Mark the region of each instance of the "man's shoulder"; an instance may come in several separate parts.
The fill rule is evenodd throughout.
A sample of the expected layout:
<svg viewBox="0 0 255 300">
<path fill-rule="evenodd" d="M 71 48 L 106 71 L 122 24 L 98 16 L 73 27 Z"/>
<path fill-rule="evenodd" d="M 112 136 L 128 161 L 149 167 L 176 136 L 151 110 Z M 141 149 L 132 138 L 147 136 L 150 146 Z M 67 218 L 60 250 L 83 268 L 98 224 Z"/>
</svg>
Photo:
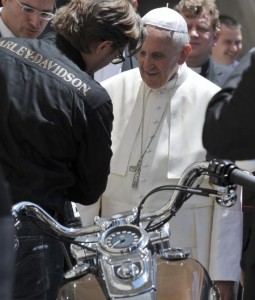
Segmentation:
<svg viewBox="0 0 255 300">
<path fill-rule="evenodd" d="M 109 86 L 113 85 L 116 86 L 122 82 L 123 84 L 128 83 L 128 84 L 137 82 L 137 80 L 141 80 L 141 78 L 139 68 L 134 68 L 120 73 L 109 78 L 101 82 L 102 86 L 106 87 Z"/>
<path fill-rule="evenodd" d="M 115 107 L 120 105 L 129 105 L 131 102 L 134 103 L 140 87 L 142 83 L 142 79 L 140 75 L 139 68 L 134 69 L 123 72 L 108 79 L 100 83 L 105 88 L 113 102 Z"/>
<path fill-rule="evenodd" d="M 197 73 L 191 69 L 192 68 L 187 67 L 187 71 L 188 77 L 187 83 L 190 83 L 192 89 L 199 89 L 199 91 L 217 91 L 221 88 L 220 87 L 211 81 Z"/>
<path fill-rule="evenodd" d="M 64 65 L 67 59 L 60 51 L 53 43 L 49 43 L 47 40 L 39 39 L 12 38 L 0 38 L 0 49 L 3 50 L 3 55 L 10 56 L 14 56 L 17 60 L 22 62 L 28 64 L 36 66 L 40 68 L 44 68 L 46 71 L 52 69 L 56 64 L 60 64 Z M 47 62 L 50 62 L 48 66 Z"/>
<path fill-rule="evenodd" d="M 63 51 L 62 48 L 57 46 L 53 39 L 35 39 L 13 38 L 0 38 L 0 49 L 4 50 L 4 55 L 9 56 L 14 56 L 17 60 L 22 62 L 36 67 L 39 69 L 44 69 L 44 71 L 51 71 L 55 74 L 62 68 L 82 74 L 81 66 L 74 61 L 73 57 L 75 56 L 69 51 L 68 53 Z M 78 51 L 73 49 L 73 51 L 79 52 Z"/>
<path fill-rule="evenodd" d="M 214 69 L 216 74 L 221 75 L 229 74 L 231 71 L 231 67 L 228 65 L 221 64 L 212 60 L 211 65 L 212 63 L 213 69 Z"/>
<path fill-rule="evenodd" d="M 124 95 L 128 95 L 127 94 L 128 91 L 130 95 L 132 94 L 133 96 L 137 92 L 142 81 L 142 79 L 140 73 L 139 68 L 135 68 L 130 70 L 122 72 L 105 80 L 101 82 L 101 84 L 107 91 L 112 99 L 116 97 L 118 98 L 120 94 Z"/>
<path fill-rule="evenodd" d="M 70 59 L 67 55 L 63 54 L 59 48 L 54 45 L 54 43 L 39 39 L 2 38 L 0 38 L 0 51 L 3 56 L 1 56 L 4 62 L 1 64 L 1 68 L 7 67 L 12 68 L 10 64 L 18 64 L 28 66 L 22 70 L 29 76 L 33 76 L 34 82 L 48 80 L 50 77 L 53 85 L 53 83 L 60 89 L 61 88 L 63 92 L 69 92 L 78 96 L 84 99 L 97 99 L 98 92 L 100 92 L 102 97 L 96 101 L 94 101 L 93 107 L 100 105 L 104 98 L 105 99 L 109 100 L 109 97 L 105 90 L 96 82 L 86 72 L 82 71 L 79 65 L 75 63 L 75 60 Z M 14 67 L 12 73 L 16 72 Z M 10 58 L 14 56 L 14 60 Z M 88 94 L 91 97 L 87 97 Z"/>
<path fill-rule="evenodd" d="M 253 85 L 254 80 L 255 62 L 255 47 L 253 48 L 252 48 L 247 52 L 246 53 L 239 62 L 237 66 L 233 69 L 230 75 L 225 82 L 223 86 L 223 88 L 234 89 L 236 89 L 242 79 L 243 79 L 244 73 L 246 73 L 246 86 L 249 82 L 249 86 L 252 87 Z"/>
<path fill-rule="evenodd" d="M 221 64 L 210 59 L 210 64 L 208 77 L 207 77 L 208 79 L 216 84 L 221 87 L 225 81 L 232 71 L 232 69 L 230 66 Z"/>
</svg>

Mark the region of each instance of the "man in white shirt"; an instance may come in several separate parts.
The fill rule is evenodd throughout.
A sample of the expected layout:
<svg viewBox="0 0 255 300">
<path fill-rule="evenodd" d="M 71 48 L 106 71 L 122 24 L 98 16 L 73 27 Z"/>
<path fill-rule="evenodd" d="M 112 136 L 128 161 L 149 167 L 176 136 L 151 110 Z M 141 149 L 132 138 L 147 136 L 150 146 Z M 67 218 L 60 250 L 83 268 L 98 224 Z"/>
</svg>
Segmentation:
<svg viewBox="0 0 255 300">
<path fill-rule="evenodd" d="M 0 13 L 0 37 L 9 37 L 32 38 L 37 38 L 43 31 L 48 23 L 52 18 L 54 14 L 55 0 L 2 0 L 2 5 Z"/>
<path fill-rule="evenodd" d="M 138 55 L 139 68 L 127 71 L 110 78 L 102 83 L 108 92 L 113 102 L 114 118 L 112 136 L 112 144 L 113 156 L 111 163 L 111 170 L 106 191 L 102 197 L 102 215 L 107 216 L 120 212 L 129 210 L 138 205 L 145 195 L 154 188 L 167 184 L 175 184 L 186 167 L 195 162 L 205 160 L 206 152 L 202 144 L 202 130 L 206 108 L 212 96 L 219 91 L 219 87 L 190 69 L 185 62 L 191 50 L 186 22 L 180 14 L 169 8 L 163 7 L 148 12 L 143 18 L 148 35 Z M 220 282 L 221 299 L 232 299 L 233 282 L 239 280 L 240 272 L 239 264 L 241 249 L 242 212 L 238 204 L 231 209 L 225 209 L 217 205 L 212 199 L 193 196 L 182 208 L 170 222 L 171 232 L 171 245 L 190 249 L 192 257 L 197 259 L 206 267 L 214 281 Z M 148 211 L 155 210 L 163 206 L 169 199 L 169 192 L 151 197 L 148 205 L 143 207 Z"/>
</svg>

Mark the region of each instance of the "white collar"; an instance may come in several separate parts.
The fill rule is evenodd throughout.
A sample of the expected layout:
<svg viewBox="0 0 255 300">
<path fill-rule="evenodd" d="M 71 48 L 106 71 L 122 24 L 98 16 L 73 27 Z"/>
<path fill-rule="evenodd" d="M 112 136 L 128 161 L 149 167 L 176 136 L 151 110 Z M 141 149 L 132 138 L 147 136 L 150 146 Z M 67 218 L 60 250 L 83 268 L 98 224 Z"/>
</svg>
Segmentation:
<svg viewBox="0 0 255 300">
<path fill-rule="evenodd" d="M 199 74 L 201 73 L 202 69 L 202 67 L 190 67 L 192 70 Z"/>
<path fill-rule="evenodd" d="M 1 17 L 1 15 L 0 16 L 0 32 L 2 37 L 15 37 L 15 36 L 4 23 Z M 0 9 L 0 13 L 1 13 L 2 7 Z"/>
<path fill-rule="evenodd" d="M 143 111 L 143 101 L 140 100 L 143 99 L 144 93 L 148 93 L 151 89 L 141 80 L 140 74 L 138 77 L 141 81 L 137 81 L 138 86 L 138 93 L 133 97 L 136 99 L 133 104 L 133 107 L 130 111 L 128 124 L 122 132 L 121 141 L 115 149 L 114 154 L 111 161 L 111 172 L 117 174 L 124 176 L 128 169 L 130 157 L 132 150 L 139 128 L 141 122 L 141 118 Z M 174 96 L 176 91 L 179 87 L 186 79 L 187 74 L 183 71 L 187 70 L 187 66 L 185 62 L 183 65 L 179 66 L 178 74 L 163 87 L 157 89 L 158 92 L 163 91 L 163 93 L 173 89 L 169 95 L 169 102 Z M 138 80 L 136 78 L 132 80 Z M 131 93 L 135 93 L 132 90 Z M 169 105 L 169 111 L 171 108 Z M 172 113 L 170 111 L 169 115 Z M 169 153 L 170 156 L 170 150 Z"/>
</svg>

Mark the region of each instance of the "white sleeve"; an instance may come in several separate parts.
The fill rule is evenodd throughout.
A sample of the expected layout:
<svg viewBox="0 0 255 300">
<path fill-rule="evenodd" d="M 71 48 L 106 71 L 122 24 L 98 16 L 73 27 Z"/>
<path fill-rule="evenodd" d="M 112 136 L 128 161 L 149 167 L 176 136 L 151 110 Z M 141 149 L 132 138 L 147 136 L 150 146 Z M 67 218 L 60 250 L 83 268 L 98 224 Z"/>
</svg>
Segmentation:
<svg viewBox="0 0 255 300">
<path fill-rule="evenodd" d="M 99 199 L 97 202 L 91 205 L 86 206 L 78 203 L 76 205 L 82 221 L 82 225 L 83 227 L 91 225 L 93 225 L 94 221 L 94 217 L 99 215 L 100 203 L 101 203 Z"/>
<path fill-rule="evenodd" d="M 241 193 L 242 195 L 241 187 L 238 187 L 238 199 L 236 203 L 233 207 L 229 208 L 222 207 L 218 205 L 215 200 L 214 208 L 212 229 L 211 242 L 210 259 L 209 272 L 212 280 L 235 281 L 239 281 L 240 277 L 240 263 L 242 247 L 242 239 L 243 217 L 241 207 Z"/>
</svg>

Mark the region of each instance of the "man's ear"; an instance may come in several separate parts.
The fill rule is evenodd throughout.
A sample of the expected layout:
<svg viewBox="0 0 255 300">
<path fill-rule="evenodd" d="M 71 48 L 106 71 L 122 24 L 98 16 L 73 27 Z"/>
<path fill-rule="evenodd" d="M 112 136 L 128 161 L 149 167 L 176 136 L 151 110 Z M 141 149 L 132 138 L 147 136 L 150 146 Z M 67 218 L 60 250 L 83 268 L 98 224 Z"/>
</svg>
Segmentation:
<svg viewBox="0 0 255 300">
<path fill-rule="evenodd" d="M 191 45 L 187 44 L 185 45 L 184 45 L 180 52 L 178 60 L 178 64 L 180 65 L 184 63 L 186 60 L 188 56 L 191 51 L 192 50 Z"/>
<path fill-rule="evenodd" d="M 7 0 L 1 0 L 2 6 L 5 6 L 7 2 Z"/>
<path fill-rule="evenodd" d="M 217 28 L 214 33 L 214 37 L 213 46 L 215 46 L 218 40 L 220 33 L 220 28 Z"/>
<path fill-rule="evenodd" d="M 138 8 L 138 0 L 134 0 L 131 2 L 135 10 L 139 9 Z"/>
<path fill-rule="evenodd" d="M 108 40 L 104 41 L 101 42 L 97 45 L 95 50 L 96 54 L 101 54 L 103 52 L 107 51 L 107 53 L 109 53 L 109 49 L 110 49 L 113 43 L 112 41 L 106 41 Z"/>
</svg>

